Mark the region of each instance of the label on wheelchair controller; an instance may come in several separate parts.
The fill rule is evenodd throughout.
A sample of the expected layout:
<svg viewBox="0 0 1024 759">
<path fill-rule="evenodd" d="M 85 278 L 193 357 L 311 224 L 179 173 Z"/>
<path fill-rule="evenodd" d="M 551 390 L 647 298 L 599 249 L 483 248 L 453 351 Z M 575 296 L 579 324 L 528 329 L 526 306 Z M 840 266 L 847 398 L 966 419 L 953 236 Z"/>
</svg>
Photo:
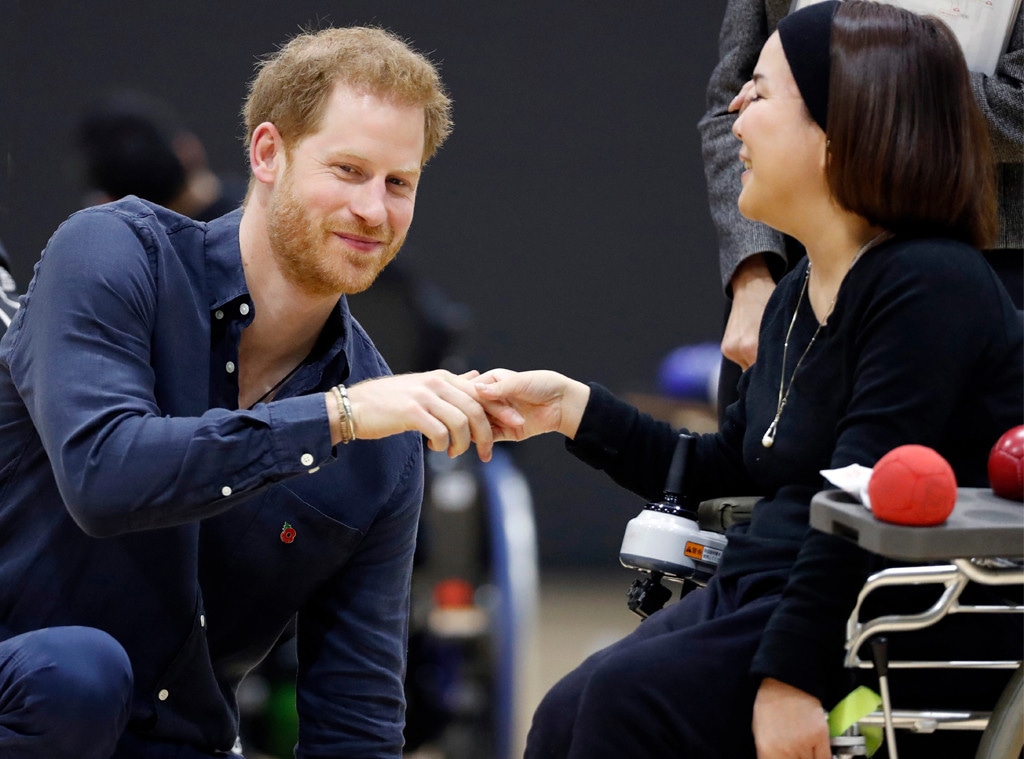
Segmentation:
<svg viewBox="0 0 1024 759">
<path fill-rule="evenodd" d="M 720 560 L 722 554 L 721 550 L 711 546 L 707 546 L 697 543 L 688 540 L 685 545 L 684 553 L 687 557 L 704 562 L 717 564 Z"/>
</svg>

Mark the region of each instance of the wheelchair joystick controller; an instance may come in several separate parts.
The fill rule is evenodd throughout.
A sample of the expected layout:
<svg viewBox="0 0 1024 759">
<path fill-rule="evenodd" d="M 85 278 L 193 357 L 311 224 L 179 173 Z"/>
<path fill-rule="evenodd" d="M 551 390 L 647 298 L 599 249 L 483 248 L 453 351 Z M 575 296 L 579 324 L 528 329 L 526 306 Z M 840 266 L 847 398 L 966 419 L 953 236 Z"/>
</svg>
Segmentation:
<svg viewBox="0 0 1024 759">
<path fill-rule="evenodd" d="M 636 569 L 649 575 L 646 579 L 634 581 L 628 593 L 628 607 L 643 618 L 663 607 L 671 596 L 671 591 L 660 583 L 663 577 L 683 583 L 683 594 L 694 586 L 705 586 L 714 574 L 727 541 L 724 535 L 699 528 L 697 508 L 685 494 L 683 484 L 692 459 L 696 438 L 681 432 L 677 441 L 661 501 L 648 503 L 640 514 L 628 523 L 620 550 L 620 561 L 624 567 Z"/>
</svg>

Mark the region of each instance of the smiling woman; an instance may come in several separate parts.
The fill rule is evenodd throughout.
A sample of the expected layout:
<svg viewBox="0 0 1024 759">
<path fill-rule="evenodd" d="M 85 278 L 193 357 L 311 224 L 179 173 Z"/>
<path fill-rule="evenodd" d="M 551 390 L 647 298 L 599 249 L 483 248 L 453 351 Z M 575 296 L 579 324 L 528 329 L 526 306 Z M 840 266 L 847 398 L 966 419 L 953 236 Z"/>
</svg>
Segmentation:
<svg viewBox="0 0 1024 759">
<path fill-rule="evenodd" d="M 951 464 L 960 486 L 986 486 L 988 450 L 1024 413 L 1024 337 L 1019 314 L 998 279 L 974 246 L 987 242 L 995 201 L 991 181 L 975 183 L 989 158 L 987 139 L 958 46 L 943 23 L 882 3 L 848 0 L 809 6 L 784 18 L 762 49 L 753 80 L 740 93 L 742 112 L 734 126 L 745 170 L 739 210 L 799 238 L 808 258 L 781 280 L 767 304 L 757 354 L 719 431 L 697 437 L 681 495 L 693 503 L 721 496 L 758 495 L 750 522 L 731 527 L 715 578 L 644 620 L 633 634 L 587 659 L 551 689 L 536 711 L 526 750 L 527 759 L 658 759 L 672 755 L 806 759 L 831 756 L 826 714 L 851 688 L 842 664 L 844 626 L 865 579 L 880 561 L 844 539 L 809 529 L 810 500 L 825 484 L 820 471 L 858 464 L 868 468 L 893 448 L 914 443 L 934 449 Z M 514 372 L 497 368 L 478 379 L 480 397 L 518 410 L 525 424 L 498 429 L 497 438 L 515 440 L 553 431 L 567 437 L 569 452 L 650 501 L 660 497 L 681 431 L 643 414 L 596 383 L 585 384 L 551 371 Z M 1015 659 L 1023 645 L 1018 619 L 950 635 L 942 625 L 900 640 L 910 651 L 934 650 L 950 637 L 976 640 Z M 941 751 L 925 737 L 900 757 L 969 756 L 977 735 L 942 737 Z M 961 688 L 951 673 L 944 688 L 992 704 L 1005 682 L 997 679 Z M 934 693 L 934 684 L 910 674 L 901 680 L 902 698 L 912 703 Z M 931 163 L 943 167 L 941 191 L 921 182 Z M 901 141 L 911 132 L 921 135 L 912 145 Z M 869 172 L 852 184 L 844 176 Z"/>
<path fill-rule="evenodd" d="M 738 201 L 740 211 L 748 218 L 765 223 L 800 240 L 802 229 L 816 218 L 817 207 L 830 202 L 825 179 L 826 133 L 812 118 L 790 69 L 779 36 L 773 35 L 764 46 L 753 77 L 751 94 L 733 127 L 733 132 L 741 142 L 740 157 L 746 169 L 741 176 L 743 188 Z"/>
</svg>

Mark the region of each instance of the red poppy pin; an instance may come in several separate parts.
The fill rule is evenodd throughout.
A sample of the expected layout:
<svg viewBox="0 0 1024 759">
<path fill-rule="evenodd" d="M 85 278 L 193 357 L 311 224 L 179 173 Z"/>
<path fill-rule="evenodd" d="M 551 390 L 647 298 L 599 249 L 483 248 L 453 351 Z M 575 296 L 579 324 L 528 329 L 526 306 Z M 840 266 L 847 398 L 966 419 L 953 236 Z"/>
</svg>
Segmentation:
<svg viewBox="0 0 1024 759">
<path fill-rule="evenodd" d="M 285 522 L 279 537 L 283 543 L 290 544 L 295 540 L 297 534 L 296 531 L 289 523 Z"/>
</svg>

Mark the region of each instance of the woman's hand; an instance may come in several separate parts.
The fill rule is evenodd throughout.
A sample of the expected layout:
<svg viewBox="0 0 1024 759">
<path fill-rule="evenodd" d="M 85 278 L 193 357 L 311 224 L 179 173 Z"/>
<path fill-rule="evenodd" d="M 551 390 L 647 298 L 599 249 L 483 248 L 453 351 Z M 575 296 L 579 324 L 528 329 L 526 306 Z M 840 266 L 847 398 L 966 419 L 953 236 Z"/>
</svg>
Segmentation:
<svg viewBox="0 0 1024 759">
<path fill-rule="evenodd" d="M 758 759 L 832 759 L 826 714 L 820 701 L 810 694 L 777 680 L 768 677 L 762 681 L 755 698 L 752 727 Z"/>
<path fill-rule="evenodd" d="M 476 388 L 479 400 L 486 408 L 490 417 L 495 441 L 520 441 L 536 435 L 556 431 L 571 439 L 575 436 L 590 394 L 589 386 L 552 371 L 515 372 L 503 369 L 493 369 L 476 379 Z M 500 413 L 503 406 L 512 409 L 523 420 L 522 424 L 508 424 L 504 421 L 509 415 Z"/>
</svg>

